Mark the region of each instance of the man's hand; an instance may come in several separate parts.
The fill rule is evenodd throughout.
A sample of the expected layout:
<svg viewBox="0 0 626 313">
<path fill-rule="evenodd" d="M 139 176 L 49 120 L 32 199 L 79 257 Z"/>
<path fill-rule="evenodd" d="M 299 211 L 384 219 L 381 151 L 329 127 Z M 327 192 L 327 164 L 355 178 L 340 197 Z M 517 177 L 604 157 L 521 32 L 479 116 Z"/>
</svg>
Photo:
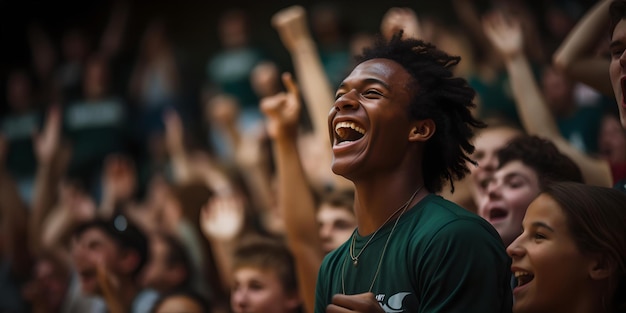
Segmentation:
<svg viewBox="0 0 626 313">
<path fill-rule="evenodd" d="M 394 34 L 401 30 L 403 31 L 403 38 L 423 39 L 421 28 L 417 16 L 413 10 L 409 8 L 404 8 L 394 7 L 389 9 L 383 17 L 381 24 L 381 33 L 387 40 L 391 39 Z"/>
<path fill-rule="evenodd" d="M 270 137 L 274 139 L 289 137 L 296 138 L 301 107 L 299 96 L 299 91 L 290 73 L 285 73 L 281 76 L 287 92 L 279 93 L 273 96 L 267 97 L 262 99 L 260 104 L 262 112 L 265 114 L 267 122 L 267 131 Z"/>
<path fill-rule="evenodd" d="M 362 293 L 363 294 L 347 295 L 337 294 L 333 296 L 331 304 L 327 306 L 326 311 L 328 313 L 356 312 L 369 313 L 385 313 L 384 311 L 376 299 L 372 292 Z"/>
<path fill-rule="evenodd" d="M 523 35 L 521 26 L 519 20 L 511 16 L 505 16 L 501 11 L 495 11 L 485 16 L 484 16 L 482 21 L 484 32 L 493 45 L 505 59 L 509 59 L 523 53 Z"/>
</svg>

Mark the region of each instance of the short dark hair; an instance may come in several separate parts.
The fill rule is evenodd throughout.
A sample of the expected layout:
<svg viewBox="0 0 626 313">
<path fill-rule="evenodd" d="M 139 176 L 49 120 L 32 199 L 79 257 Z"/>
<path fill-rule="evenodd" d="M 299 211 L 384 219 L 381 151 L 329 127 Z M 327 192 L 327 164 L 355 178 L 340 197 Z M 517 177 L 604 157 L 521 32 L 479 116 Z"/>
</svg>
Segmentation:
<svg viewBox="0 0 626 313">
<path fill-rule="evenodd" d="M 78 225 L 74 230 L 73 237 L 80 237 L 86 231 L 93 228 L 100 229 L 112 239 L 113 239 L 120 248 L 133 250 L 139 255 L 139 263 L 131 275 L 136 279 L 147 262 L 148 256 L 148 239 L 144 232 L 127 217 L 122 214 L 118 214 L 109 219 L 106 219 L 98 217 Z"/>
<path fill-rule="evenodd" d="M 203 313 L 208 313 L 212 312 L 212 306 L 209 300 L 197 292 L 189 289 L 179 289 L 174 291 L 160 296 L 154 304 L 150 312 L 155 313 L 158 311 L 159 306 L 163 304 L 167 299 L 174 297 L 184 297 L 190 299 L 201 307 Z"/>
<path fill-rule="evenodd" d="M 350 188 L 346 188 L 344 189 L 335 189 L 324 192 L 320 197 L 319 201 L 320 205 L 326 204 L 335 207 L 341 208 L 351 212 L 354 214 L 354 190 Z"/>
<path fill-rule="evenodd" d="M 576 245 L 582 254 L 587 255 L 599 254 L 606 258 L 607 263 L 613 271 L 609 279 L 609 288 L 612 292 L 609 304 L 609 312 L 626 312 L 626 302 L 626 258 L 626 207 L 626 194 L 615 189 L 569 182 L 562 182 L 549 185 L 544 192 L 557 202 L 566 217 L 566 222 Z"/>
<path fill-rule="evenodd" d="M 561 181 L 566 181 L 583 182 L 582 174 L 578 166 L 568 157 L 560 152 L 556 146 L 550 141 L 537 136 L 523 135 L 514 138 L 503 148 L 498 151 L 498 169 L 509 163 L 515 161 L 520 161 L 525 165 L 532 168 L 536 172 L 539 179 L 540 189 L 544 189 L 549 183 Z"/>
<path fill-rule="evenodd" d="M 432 192 L 437 192 L 441 190 L 445 181 L 449 180 L 454 191 L 453 180 L 459 180 L 469 173 L 467 161 L 476 164 L 469 156 L 474 150 L 471 140 L 475 128 L 486 126 L 482 122 L 474 118 L 470 109 L 475 107 L 473 100 L 476 92 L 470 87 L 465 79 L 458 77 L 453 77 L 453 67 L 457 65 L 461 58 L 457 56 L 451 56 L 432 45 L 423 41 L 409 38 L 403 40 L 402 32 L 398 32 L 388 42 L 380 35 L 372 47 L 364 49 L 363 55 L 357 57 L 358 63 L 377 58 L 393 60 L 402 66 L 411 76 L 415 81 L 409 82 L 416 91 L 410 105 L 409 113 L 413 119 L 420 120 L 431 119 L 435 122 L 436 130 L 432 137 L 425 144 L 422 166 L 425 188 Z"/>
<path fill-rule="evenodd" d="M 616 26 L 621 20 L 626 19 L 626 1 L 622 0 L 614 0 L 609 7 L 610 26 L 609 35 L 609 39 L 612 37 Z"/>
<path fill-rule="evenodd" d="M 271 269 L 276 273 L 283 287 L 286 292 L 297 292 L 298 288 L 294 257 L 288 247 L 280 240 L 254 235 L 242 240 L 235 250 L 233 256 L 233 271 L 245 267 L 249 267 L 259 269 Z"/>
</svg>

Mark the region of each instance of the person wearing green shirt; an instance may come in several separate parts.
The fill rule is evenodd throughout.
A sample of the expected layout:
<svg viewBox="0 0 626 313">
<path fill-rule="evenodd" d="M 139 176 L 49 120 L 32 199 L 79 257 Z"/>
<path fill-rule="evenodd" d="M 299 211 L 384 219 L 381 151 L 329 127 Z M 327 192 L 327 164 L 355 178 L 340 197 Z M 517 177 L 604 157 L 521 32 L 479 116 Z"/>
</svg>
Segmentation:
<svg viewBox="0 0 626 313">
<path fill-rule="evenodd" d="M 485 126 L 472 116 L 474 92 L 463 78 L 453 77 L 452 69 L 460 60 L 420 40 L 402 38 L 401 32 L 388 41 L 380 39 L 359 58 L 357 65 L 339 86 L 328 122 L 333 155 L 332 171 L 354 182 L 355 190 L 355 210 L 358 227 L 348 241 L 325 257 L 320 269 L 316 289 L 315 312 L 511 312 L 510 263 L 503 244 L 494 228 L 482 218 L 437 195 L 446 181 L 461 180 L 469 171 L 470 155 L 474 148 L 470 142 L 474 128 Z"/>
</svg>

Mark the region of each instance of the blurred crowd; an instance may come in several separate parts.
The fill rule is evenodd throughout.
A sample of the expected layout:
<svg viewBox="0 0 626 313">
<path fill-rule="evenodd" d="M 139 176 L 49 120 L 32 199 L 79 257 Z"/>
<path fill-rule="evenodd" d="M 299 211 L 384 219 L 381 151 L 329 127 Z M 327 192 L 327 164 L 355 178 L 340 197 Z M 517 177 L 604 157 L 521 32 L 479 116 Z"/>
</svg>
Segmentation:
<svg viewBox="0 0 626 313">
<path fill-rule="evenodd" d="M 316 272 L 323 256 L 349 239 L 356 225 L 352 184 L 332 174 L 327 118 L 338 85 L 354 66 L 353 58 L 379 34 L 346 26 L 348 12 L 333 3 L 288 7 L 276 12 L 268 23 L 283 47 L 267 47 L 251 36 L 249 18 L 255 10 L 247 7 L 221 11 L 216 30 L 219 48 L 207 57 L 202 84 L 188 84 L 183 60 L 163 18 L 149 20 L 138 43 L 130 43 L 125 36 L 133 11 L 131 2 L 111 2 L 109 18 L 96 35 L 78 27 L 65 29 L 57 40 L 43 26 L 32 23 L 27 33 L 31 62 L 13 65 L 4 75 L 5 88 L 0 124 L 0 312 L 168 312 L 188 305 L 188 312 L 312 312 Z M 478 214 L 487 194 L 494 194 L 488 180 L 496 169 L 496 151 L 522 132 L 547 137 L 579 166 L 585 183 L 609 187 L 626 177 L 626 138 L 613 96 L 574 80 L 552 60 L 562 43 L 594 3 L 582 0 L 516 1 L 479 1 L 451 0 L 447 11 L 422 12 L 409 8 L 390 8 L 371 24 L 386 38 L 401 29 L 405 36 L 420 38 L 462 59 L 455 71 L 477 91 L 475 115 L 489 125 L 476 136 L 473 158 L 479 164 L 468 178 L 444 189 L 441 195 Z M 283 134 L 265 117 L 285 113 L 275 109 L 283 92 L 298 89 L 303 105 L 294 134 Z M 275 142 L 288 135 L 297 138 L 298 153 L 294 155 L 277 148 Z M 608 36 L 596 39 L 594 56 L 609 58 Z M 286 68 L 269 52 L 285 48 L 293 63 Z M 511 62 L 512 55 L 525 55 L 525 76 Z M 129 47 L 134 53 L 131 63 L 119 53 Z M 308 188 L 300 189 L 295 178 L 306 180 Z M 291 191 L 299 201 L 283 201 Z"/>
</svg>

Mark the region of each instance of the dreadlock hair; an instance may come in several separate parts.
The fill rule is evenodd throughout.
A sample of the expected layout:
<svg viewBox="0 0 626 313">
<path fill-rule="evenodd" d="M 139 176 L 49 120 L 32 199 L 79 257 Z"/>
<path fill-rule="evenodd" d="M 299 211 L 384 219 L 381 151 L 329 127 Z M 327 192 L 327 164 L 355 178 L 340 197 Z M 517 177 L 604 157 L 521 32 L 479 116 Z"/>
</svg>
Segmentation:
<svg viewBox="0 0 626 313">
<path fill-rule="evenodd" d="M 421 40 L 411 39 L 403 39 L 401 30 L 388 41 L 379 36 L 372 47 L 364 49 L 363 54 L 357 57 L 358 63 L 377 58 L 393 60 L 402 66 L 411 76 L 415 81 L 407 83 L 415 86 L 406 87 L 416 89 L 410 107 L 410 114 L 412 118 L 417 120 L 432 119 L 437 127 L 434 134 L 425 144 L 425 151 L 422 166 L 425 187 L 431 192 L 440 192 L 446 179 L 450 181 L 452 191 L 454 191 L 453 181 L 462 179 L 469 171 L 466 162 L 477 164 L 468 156 L 475 150 L 470 140 L 473 136 L 474 128 L 482 128 L 486 125 L 473 117 L 470 109 L 475 107 L 473 100 L 476 92 L 467 84 L 465 79 L 453 76 L 452 68 L 458 64 L 461 58 L 457 56 L 451 56 L 432 45 Z"/>
</svg>

